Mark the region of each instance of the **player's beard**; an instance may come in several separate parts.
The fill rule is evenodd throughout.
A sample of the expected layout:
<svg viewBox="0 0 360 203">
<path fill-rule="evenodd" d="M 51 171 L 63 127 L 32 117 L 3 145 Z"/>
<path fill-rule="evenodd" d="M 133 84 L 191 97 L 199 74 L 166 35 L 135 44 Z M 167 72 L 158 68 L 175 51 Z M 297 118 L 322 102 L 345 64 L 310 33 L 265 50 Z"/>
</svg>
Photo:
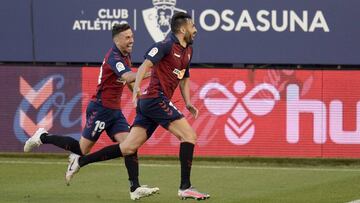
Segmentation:
<svg viewBox="0 0 360 203">
<path fill-rule="evenodd" d="M 129 55 L 132 51 L 133 49 L 133 47 L 127 47 L 126 51 L 127 51 Z"/>
<path fill-rule="evenodd" d="M 184 37 L 186 42 L 188 45 L 192 45 L 193 44 L 193 40 L 192 36 L 188 31 L 186 34 L 185 32 L 185 37 Z"/>
<path fill-rule="evenodd" d="M 128 44 L 125 46 L 124 46 L 121 52 L 125 55 L 127 55 L 131 53 L 133 48 L 133 46 L 129 47 L 131 46 Z"/>
</svg>

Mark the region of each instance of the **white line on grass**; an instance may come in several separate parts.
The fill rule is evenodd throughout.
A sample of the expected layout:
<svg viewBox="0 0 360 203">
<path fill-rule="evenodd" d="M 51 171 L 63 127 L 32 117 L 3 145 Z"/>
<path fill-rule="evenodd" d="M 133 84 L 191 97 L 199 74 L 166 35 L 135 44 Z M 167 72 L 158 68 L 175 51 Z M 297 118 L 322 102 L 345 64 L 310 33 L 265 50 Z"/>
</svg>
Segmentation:
<svg viewBox="0 0 360 203">
<path fill-rule="evenodd" d="M 274 167 L 270 166 L 266 167 L 252 166 L 229 166 L 223 165 L 219 166 L 211 165 L 193 165 L 193 167 L 198 168 L 219 169 L 244 169 L 255 170 L 253 169 L 260 170 L 290 170 L 311 171 L 333 171 L 354 172 L 360 172 L 360 169 L 338 168 L 309 168 L 305 167 L 301 168 L 297 167 Z M 67 162 L 63 162 L 53 161 L 55 162 L 47 161 L 28 161 L 0 160 L 0 164 L 23 164 L 44 165 L 67 165 Z M 147 163 L 142 164 L 140 163 L 141 166 L 148 167 L 179 167 L 179 164 L 145 164 Z M 100 163 L 100 162 L 95 164 L 95 165 L 102 166 L 119 166 L 122 164 L 116 163 Z M 360 203 L 360 200 L 354 200 L 358 202 L 350 202 L 353 203 Z"/>
<path fill-rule="evenodd" d="M 346 203 L 360 203 L 360 199 L 356 200 L 354 200 Z"/>
</svg>

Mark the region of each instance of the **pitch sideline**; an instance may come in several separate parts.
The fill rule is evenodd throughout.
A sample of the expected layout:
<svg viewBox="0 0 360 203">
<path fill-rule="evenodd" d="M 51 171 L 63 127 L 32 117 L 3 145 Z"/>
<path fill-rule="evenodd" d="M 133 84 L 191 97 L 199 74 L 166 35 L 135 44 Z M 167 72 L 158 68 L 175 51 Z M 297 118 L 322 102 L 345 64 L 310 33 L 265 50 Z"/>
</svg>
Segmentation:
<svg viewBox="0 0 360 203">
<path fill-rule="evenodd" d="M 274 167 L 270 166 L 266 167 L 252 166 L 225 166 L 205 165 L 193 165 L 194 168 L 198 168 L 219 169 L 245 169 L 254 170 L 252 169 L 259 170 L 291 170 L 312 171 L 333 171 L 340 172 L 338 171 L 347 172 L 360 172 L 360 169 L 338 168 L 316 168 L 302 167 L 304 168 L 296 167 Z M 0 164 L 23 164 L 44 165 L 67 165 L 67 162 L 63 162 L 41 161 L 18 161 L 0 160 Z M 144 164 L 139 164 L 143 167 L 178 167 L 178 164 L 150 164 L 142 163 Z M 103 166 L 118 166 L 122 164 L 110 163 L 96 163 L 92 165 Z M 349 203 L 360 203 L 360 200 L 355 200 L 351 202 Z"/>
</svg>

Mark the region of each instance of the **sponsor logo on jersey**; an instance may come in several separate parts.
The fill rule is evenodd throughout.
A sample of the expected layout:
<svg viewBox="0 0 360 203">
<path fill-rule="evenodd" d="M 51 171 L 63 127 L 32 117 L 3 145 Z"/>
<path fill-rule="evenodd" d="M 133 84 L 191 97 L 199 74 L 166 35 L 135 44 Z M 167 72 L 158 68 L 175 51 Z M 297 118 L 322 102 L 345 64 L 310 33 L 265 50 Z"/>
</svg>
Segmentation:
<svg viewBox="0 0 360 203">
<path fill-rule="evenodd" d="M 182 79 L 184 76 L 186 69 L 179 70 L 175 68 L 173 71 L 174 74 L 176 75 L 178 79 Z"/>
<path fill-rule="evenodd" d="M 124 85 L 126 84 L 126 80 L 122 79 L 123 78 L 118 78 L 116 81 L 116 82 L 121 83 Z"/>
</svg>

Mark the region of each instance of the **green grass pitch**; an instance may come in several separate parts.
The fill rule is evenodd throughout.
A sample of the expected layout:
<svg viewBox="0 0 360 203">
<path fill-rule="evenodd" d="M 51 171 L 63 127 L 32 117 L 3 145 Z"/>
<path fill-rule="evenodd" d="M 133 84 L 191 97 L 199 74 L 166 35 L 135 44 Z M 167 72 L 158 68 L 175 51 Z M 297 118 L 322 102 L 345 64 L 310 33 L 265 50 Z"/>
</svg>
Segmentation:
<svg viewBox="0 0 360 203">
<path fill-rule="evenodd" d="M 228 203 L 311 203 L 343 203 L 360 199 L 360 166 L 353 167 L 341 166 L 292 166 L 288 167 L 246 164 L 242 165 L 226 162 L 193 161 L 192 182 L 200 191 L 208 192 L 212 197 L 205 202 Z M 64 158 L 57 159 L 49 158 L 0 157 L 0 202 L 27 202 L 42 203 L 57 202 L 118 203 L 135 202 L 129 199 L 127 173 L 122 160 L 109 161 L 86 166 L 75 176 L 70 186 L 65 186 L 64 174 L 68 161 Z M 177 190 L 179 183 L 179 165 L 177 161 L 162 161 L 140 160 L 140 177 L 141 183 L 160 187 L 160 194 L 142 199 L 137 202 L 152 203 L 197 202 L 194 200 L 178 200 L 177 195 Z"/>
</svg>

